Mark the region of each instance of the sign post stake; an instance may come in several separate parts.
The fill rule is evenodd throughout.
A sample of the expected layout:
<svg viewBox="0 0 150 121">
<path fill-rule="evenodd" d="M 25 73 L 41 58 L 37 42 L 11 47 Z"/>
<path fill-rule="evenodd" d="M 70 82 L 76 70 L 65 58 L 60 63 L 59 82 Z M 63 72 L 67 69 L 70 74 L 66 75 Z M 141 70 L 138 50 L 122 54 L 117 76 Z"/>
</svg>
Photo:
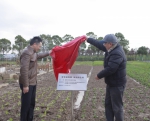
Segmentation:
<svg viewBox="0 0 150 121">
<path fill-rule="evenodd" d="M 71 110 L 72 108 L 71 113 L 71 121 L 73 121 L 73 106 L 74 106 L 73 102 L 73 98 L 74 94 L 73 96 L 73 91 L 71 91 L 71 100 L 72 104 L 71 104 L 72 106 Z"/>
</svg>

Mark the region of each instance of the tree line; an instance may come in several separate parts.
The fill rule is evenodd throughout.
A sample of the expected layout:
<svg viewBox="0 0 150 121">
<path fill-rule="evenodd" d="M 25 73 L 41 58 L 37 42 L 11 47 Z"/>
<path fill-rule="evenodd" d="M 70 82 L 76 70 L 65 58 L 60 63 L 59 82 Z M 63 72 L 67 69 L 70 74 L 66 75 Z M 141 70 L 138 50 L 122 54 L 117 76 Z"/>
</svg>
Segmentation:
<svg viewBox="0 0 150 121">
<path fill-rule="evenodd" d="M 22 49 L 23 49 L 29 44 L 30 40 L 28 40 L 24 39 L 21 35 L 17 35 L 15 38 L 15 44 L 12 45 L 10 40 L 9 40 L 5 38 L 0 39 L 0 53 L 4 55 L 5 54 L 7 54 L 11 49 L 13 54 L 17 54 L 20 55 Z M 52 35 L 54 36 L 42 34 L 38 36 L 41 37 L 43 41 L 43 43 L 42 41 L 43 46 L 41 50 L 42 51 L 46 51 L 50 50 L 55 46 L 60 46 L 70 41 L 75 38 L 71 35 L 67 34 L 65 36 L 61 37 L 58 35 Z M 136 51 L 133 49 L 129 50 L 129 40 L 126 39 L 122 33 L 118 32 L 119 33 L 115 33 L 115 35 L 119 41 L 120 44 L 123 48 L 126 54 L 135 54 L 137 52 L 139 54 L 147 54 L 148 52 L 148 48 L 142 46 Z M 79 54 L 82 55 L 96 55 L 98 56 L 102 54 L 102 51 L 101 51 L 95 47 L 89 44 L 88 46 L 86 43 L 82 43 L 80 46 L 79 50 Z M 100 37 L 95 34 L 93 33 L 95 32 L 89 32 L 85 34 L 88 35 L 86 36 L 96 39 L 98 41 L 100 41 L 104 38 L 100 36 Z"/>
</svg>

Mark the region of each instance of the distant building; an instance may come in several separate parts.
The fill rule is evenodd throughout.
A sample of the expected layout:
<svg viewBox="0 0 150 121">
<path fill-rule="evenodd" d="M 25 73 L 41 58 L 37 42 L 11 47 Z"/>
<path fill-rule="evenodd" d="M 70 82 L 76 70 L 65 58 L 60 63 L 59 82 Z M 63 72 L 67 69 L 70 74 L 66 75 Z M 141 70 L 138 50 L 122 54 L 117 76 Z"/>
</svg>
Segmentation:
<svg viewBox="0 0 150 121">
<path fill-rule="evenodd" d="M 8 60 L 12 60 L 17 58 L 19 56 L 15 54 L 4 54 L 6 55 L 2 55 L 1 54 L 0 59 Z"/>
</svg>

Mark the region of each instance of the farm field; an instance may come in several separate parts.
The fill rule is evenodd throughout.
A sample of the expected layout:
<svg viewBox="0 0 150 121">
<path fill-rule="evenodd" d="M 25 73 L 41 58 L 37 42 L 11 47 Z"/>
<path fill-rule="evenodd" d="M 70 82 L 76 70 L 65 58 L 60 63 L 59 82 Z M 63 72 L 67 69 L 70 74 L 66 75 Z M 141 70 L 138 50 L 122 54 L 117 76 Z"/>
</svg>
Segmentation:
<svg viewBox="0 0 150 121">
<path fill-rule="evenodd" d="M 34 117 L 34 121 L 70 121 L 71 117 L 71 91 L 57 91 L 56 88 L 57 83 L 54 76 L 52 71 L 39 76 L 38 75 L 38 80 L 36 100 L 36 104 Z M 126 121 L 150 121 L 150 95 L 149 80 L 149 76 L 143 78 L 145 79 L 137 78 L 143 76 L 144 72 L 143 68 L 146 68 L 145 71 L 148 71 L 149 67 L 149 63 L 144 64 L 139 62 L 129 62 L 127 66 L 127 72 L 132 78 L 128 77 L 126 88 L 124 95 L 124 110 L 125 114 L 124 119 Z M 78 73 L 89 74 L 90 70 L 93 69 L 87 85 L 87 91 L 84 92 L 84 96 L 80 106 L 78 109 L 74 109 L 74 121 L 105 121 L 104 109 L 104 105 L 105 89 L 106 86 L 103 79 L 98 81 L 94 80 L 96 73 L 103 69 L 102 62 L 93 62 L 91 65 L 91 62 L 84 63 L 80 62 L 80 63 L 77 62 L 73 67 L 71 71 L 73 73 Z M 20 104 L 20 91 L 18 83 L 11 83 L 9 86 L 0 88 L 0 121 L 19 121 Z M 78 98 L 78 91 L 74 91 L 74 104 Z M 137 72 L 135 68 L 139 68 Z M 140 83 L 136 82 L 137 79 Z M 138 75 L 135 79 L 134 77 Z M 136 72 L 136 74 L 132 74 Z"/>
</svg>

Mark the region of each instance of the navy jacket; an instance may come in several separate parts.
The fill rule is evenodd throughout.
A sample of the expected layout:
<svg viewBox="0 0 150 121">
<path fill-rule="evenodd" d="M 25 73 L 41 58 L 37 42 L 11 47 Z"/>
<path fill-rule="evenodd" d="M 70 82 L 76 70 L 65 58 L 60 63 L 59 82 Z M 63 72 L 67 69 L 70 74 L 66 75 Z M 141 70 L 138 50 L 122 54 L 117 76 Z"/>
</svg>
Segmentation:
<svg viewBox="0 0 150 121">
<path fill-rule="evenodd" d="M 89 43 L 93 45 L 99 49 L 105 52 L 104 65 L 104 69 L 97 74 L 97 77 L 100 79 L 104 77 L 105 78 L 105 82 L 108 86 L 113 87 L 124 86 L 126 83 L 126 56 L 123 49 L 119 44 L 112 50 L 108 53 L 106 49 L 103 44 L 105 42 L 103 41 L 98 41 L 92 38 L 88 38 L 87 41 Z"/>
</svg>

